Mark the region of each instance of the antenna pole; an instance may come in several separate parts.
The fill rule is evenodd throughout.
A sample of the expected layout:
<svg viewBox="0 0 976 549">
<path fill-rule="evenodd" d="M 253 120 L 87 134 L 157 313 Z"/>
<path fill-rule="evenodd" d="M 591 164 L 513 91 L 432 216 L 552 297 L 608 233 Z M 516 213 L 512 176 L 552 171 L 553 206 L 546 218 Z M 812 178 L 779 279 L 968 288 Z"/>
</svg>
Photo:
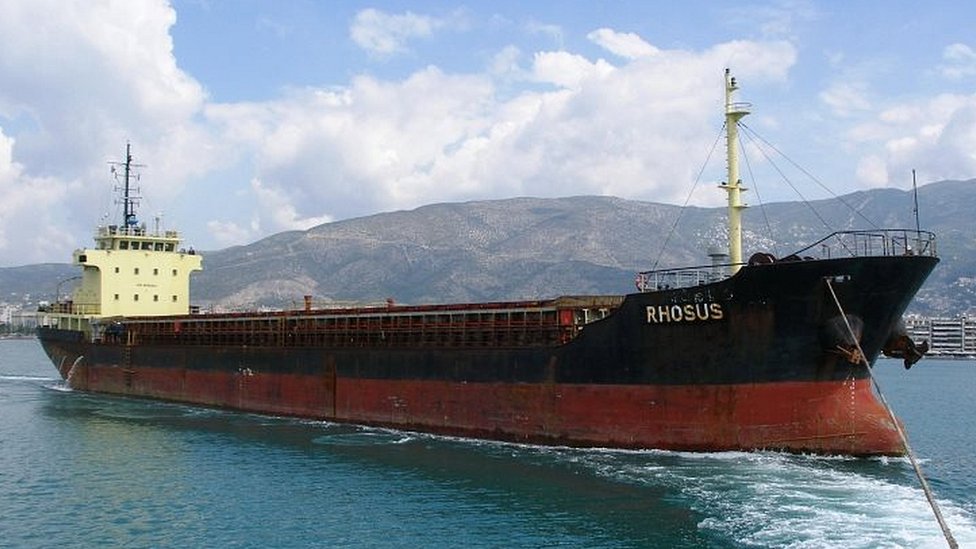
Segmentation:
<svg viewBox="0 0 976 549">
<path fill-rule="evenodd" d="M 916 229 L 917 234 L 920 238 L 920 229 L 919 214 L 918 197 L 916 181 L 916 170 L 912 168 L 913 197 L 914 195 L 914 206 L 913 211 L 915 219 Z"/>
<path fill-rule="evenodd" d="M 123 228 L 134 227 L 138 222 L 136 215 L 135 208 L 139 197 L 132 195 L 139 190 L 133 188 L 133 178 L 138 179 L 137 174 L 134 174 L 134 169 L 145 165 L 132 163 L 133 158 L 131 152 L 131 144 L 127 142 L 126 147 L 125 162 L 109 162 L 112 166 L 112 172 L 118 181 L 119 175 L 116 170 L 117 166 L 122 166 L 122 184 Z M 115 191 L 119 191 L 118 186 Z"/>
<path fill-rule="evenodd" d="M 126 147 L 126 154 L 124 168 L 124 192 L 123 197 L 124 219 L 124 226 L 136 225 L 134 209 L 130 197 L 130 178 L 132 157 L 131 154 L 131 144 L 127 142 Z"/>
<path fill-rule="evenodd" d="M 738 88 L 735 78 L 731 76 L 730 70 L 725 68 L 725 119 L 727 146 L 727 181 L 719 186 L 728 192 L 728 214 L 729 254 L 731 274 L 735 274 L 740 268 L 742 263 L 741 220 L 742 210 L 747 207 L 741 202 L 741 192 L 746 189 L 741 186 L 741 181 L 739 177 L 738 154 L 738 124 L 740 119 L 749 114 L 748 103 L 734 103 L 733 98 L 734 93 Z"/>
</svg>

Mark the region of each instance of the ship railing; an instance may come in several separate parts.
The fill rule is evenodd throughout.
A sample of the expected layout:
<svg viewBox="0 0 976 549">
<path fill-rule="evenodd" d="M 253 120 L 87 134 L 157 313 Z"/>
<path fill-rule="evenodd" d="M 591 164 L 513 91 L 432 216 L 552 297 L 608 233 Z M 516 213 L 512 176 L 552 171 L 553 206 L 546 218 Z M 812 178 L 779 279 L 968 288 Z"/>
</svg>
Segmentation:
<svg viewBox="0 0 976 549">
<path fill-rule="evenodd" d="M 876 230 L 838 231 L 793 254 L 797 258 L 805 258 L 813 255 L 823 259 L 846 257 L 865 257 L 920 256 L 937 257 L 937 243 L 936 236 L 933 232 L 911 229 L 880 229 Z"/>
<path fill-rule="evenodd" d="M 72 301 L 61 301 L 40 306 L 37 312 L 59 314 L 86 315 L 100 315 L 100 305 L 96 304 L 76 303 Z"/>
<path fill-rule="evenodd" d="M 721 281 L 729 276 L 730 269 L 737 265 L 731 264 L 719 264 L 714 265 L 647 271 L 638 273 L 635 282 L 639 291 L 647 292 L 694 287 Z"/>
<path fill-rule="evenodd" d="M 107 226 L 99 226 L 96 230 L 96 237 L 124 236 L 127 237 L 161 237 L 169 239 L 179 239 L 179 235 L 178 231 L 172 230 L 167 230 L 156 233 L 152 233 L 143 226 L 129 226 L 109 225 Z"/>
<path fill-rule="evenodd" d="M 759 253 L 749 260 L 749 264 L 770 264 L 775 262 L 854 257 L 937 256 L 937 237 L 933 232 L 911 229 L 879 229 L 874 230 L 838 231 L 809 246 L 778 260 L 769 254 Z M 745 263 L 700 266 L 639 272 L 635 281 L 638 291 L 647 292 L 694 287 L 717 282 L 729 277 L 733 267 L 743 266 Z"/>
</svg>

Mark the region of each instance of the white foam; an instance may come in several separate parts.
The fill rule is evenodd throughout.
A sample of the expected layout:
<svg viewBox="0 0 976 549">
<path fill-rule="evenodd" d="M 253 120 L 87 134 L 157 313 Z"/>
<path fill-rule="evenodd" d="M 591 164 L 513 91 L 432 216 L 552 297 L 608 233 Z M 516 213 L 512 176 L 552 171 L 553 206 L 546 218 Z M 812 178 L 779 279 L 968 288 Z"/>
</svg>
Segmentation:
<svg viewBox="0 0 976 549">
<path fill-rule="evenodd" d="M 56 378 L 48 376 L 36 376 L 22 375 L 0 374 L 0 380 L 9 381 L 56 381 L 60 378 Z"/>
<path fill-rule="evenodd" d="M 352 432 L 342 432 L 325 434 L 311 439 L 314 444 L 334 446 L 367 446 L 387 444 L 402 444 L 412 438 L 408 436 L 397 436 L 390 433 L 386 433 L 365 429 Z"/>
<path fill-rule="evenodd" d="M 726 452 L 717 454 L 674 453 L 665 461 L 650 456 L 646 462 L 618 463 L 611 459 L 590 458 L 588 465 L 598 474 L 620 481 L 659 486 L 675 490 L 687 497 L 690 507 L 705 516 L 698 526 L 747 545 L 787 547 L 913 547 L 944 546 L 945 540 L 921 489 L 912 485 L 899 484 L 891 478 L 911 480 L 904 459 L 857 461 L 850 458 L 838 459 L 767 453 Z M 940 499 L 939 504 L 960 546 L 976 545 L 976 523 L 972 514 L 955 502 Z M 852 462 L 858 471 L 851 471 L 848 462 Z"/>
</svg>

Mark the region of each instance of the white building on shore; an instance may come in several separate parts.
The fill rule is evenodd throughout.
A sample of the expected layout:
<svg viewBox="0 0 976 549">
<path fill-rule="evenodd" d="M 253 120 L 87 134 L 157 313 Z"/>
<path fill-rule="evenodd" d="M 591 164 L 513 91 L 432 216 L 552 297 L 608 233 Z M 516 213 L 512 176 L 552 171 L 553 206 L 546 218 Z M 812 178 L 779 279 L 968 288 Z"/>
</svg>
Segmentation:
<svg viewBox="0 0 976 549">
<path fill-rule="evenodd" d="M 964 316 L 952 318 L 931 318 L 916 316 L 907 316 L 905 320 L 906 328 L 909 336 L 917 343 L 928 340 L 930 347 L 930 354 L 950 356 L 967 356 L 976 357 L 976 317 Z"/>
</svg>

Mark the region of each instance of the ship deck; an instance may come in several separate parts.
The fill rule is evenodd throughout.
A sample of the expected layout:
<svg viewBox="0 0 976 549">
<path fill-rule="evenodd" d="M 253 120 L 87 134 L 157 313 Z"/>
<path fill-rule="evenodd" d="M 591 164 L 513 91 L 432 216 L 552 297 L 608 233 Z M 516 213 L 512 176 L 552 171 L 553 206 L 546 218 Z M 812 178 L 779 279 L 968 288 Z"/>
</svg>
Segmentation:
<svg viewBox="0 0 976 549">
<path fill-rule="evenodd" d="M 355 348 L 426 347 L 541 347 L 563 344 L 577 336 L 587 324 L 606 318 L 623 303 L 623 296 L 564 296 L 552 300 L 463 304 L 419 305 L 392 305 L 372 307 L 291 310 L 259 313 L 232 313 L 115 319 L 106 319 L 97 331 L 96 342 L 107 344 L 150 345 L 197 345 Z"/>
</svg>

